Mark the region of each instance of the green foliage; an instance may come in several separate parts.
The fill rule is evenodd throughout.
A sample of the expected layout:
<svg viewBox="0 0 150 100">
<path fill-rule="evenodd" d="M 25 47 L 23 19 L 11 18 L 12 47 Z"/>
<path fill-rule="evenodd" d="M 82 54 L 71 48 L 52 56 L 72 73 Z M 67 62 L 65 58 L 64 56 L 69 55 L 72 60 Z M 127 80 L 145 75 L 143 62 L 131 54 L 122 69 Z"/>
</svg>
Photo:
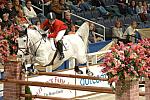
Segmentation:
<svg viewBox="0 0 150 100">
<path fill-rule="evenodd" d="M 32 94 L 30 89 L 29 86 L 25 86 L 25 94 Z M 25 100 L 32 100 L 32 97 L 26 97 Z"/>
</svg>

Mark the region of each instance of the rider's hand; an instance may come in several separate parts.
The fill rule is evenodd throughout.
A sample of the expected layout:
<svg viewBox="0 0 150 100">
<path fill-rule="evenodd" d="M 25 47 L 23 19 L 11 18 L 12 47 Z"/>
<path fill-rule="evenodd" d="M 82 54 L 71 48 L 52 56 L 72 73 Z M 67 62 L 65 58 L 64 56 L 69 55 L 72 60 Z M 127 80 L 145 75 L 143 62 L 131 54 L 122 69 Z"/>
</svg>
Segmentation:
<svg viewBox="0 0 150 100">
<path fill-rule="evenodd" d="M 29 25 L 28 28 L 33 29 L 37 28 L 36 27 L 35 25 Z"/>
<path fill-rule="evenodd" d="M 42 37 L 45 38 L 47 37 L 47 34 L 42 34 Z"/>
</svg>

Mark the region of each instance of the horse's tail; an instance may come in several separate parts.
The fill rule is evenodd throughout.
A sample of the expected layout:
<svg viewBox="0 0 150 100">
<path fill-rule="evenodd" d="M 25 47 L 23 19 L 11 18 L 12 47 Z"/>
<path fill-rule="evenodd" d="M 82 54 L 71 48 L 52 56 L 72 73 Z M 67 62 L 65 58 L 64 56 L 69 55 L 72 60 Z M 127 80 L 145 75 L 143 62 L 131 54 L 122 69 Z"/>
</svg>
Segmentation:
<svg viewBox="0 0 150 100">
<path fill-rule="evenodd" d="M 76 33 L 78 35 L 81 37 L 85 45 L 86 51 L 87 52 L 88 43 L 89 31 L 89 22 L 84 22 L 79 28 Z"/>
</svg>

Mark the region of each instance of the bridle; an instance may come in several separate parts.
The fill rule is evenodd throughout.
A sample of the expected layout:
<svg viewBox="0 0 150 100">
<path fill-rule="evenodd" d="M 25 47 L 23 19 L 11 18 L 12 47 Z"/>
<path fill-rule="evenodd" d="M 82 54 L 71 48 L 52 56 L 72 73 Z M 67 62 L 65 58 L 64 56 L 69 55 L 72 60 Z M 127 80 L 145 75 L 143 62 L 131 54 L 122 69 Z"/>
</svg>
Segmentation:
<svg viewBox="0 0 150 100">
<path fill-rule="evenodd" d="M 33 55 L 33 56 L 36 56 L 37 55 L 37 52 L 41 44 L 43 39 L 46 42 L 46 39 L 43 38 L 42 36 L 38 41 L 37 41 L 35 43 L 31 39 L 30 40 L 28 34 L 24 34 L 23 36 L 20 37 L 24 37 L 27 36 L 27 41 L 24 41 L 24 42 L 27 42 L 25 43 L 26 46 L 23 48 L 18 47 L 18 50 L 20 50 L 24 55 Z M 34 52 L 30 52 L 31 48 L 34 48 L 37 43 L 39 43 L 38 45 L 37 48 L 35 48 Z M 37 30 L 40 35 L 42 35 L 40 31 Z M 40 43 L 39 42 L 40 42 Z M 24 50 L 23 50 L 24 49 Z"/>
</svg>

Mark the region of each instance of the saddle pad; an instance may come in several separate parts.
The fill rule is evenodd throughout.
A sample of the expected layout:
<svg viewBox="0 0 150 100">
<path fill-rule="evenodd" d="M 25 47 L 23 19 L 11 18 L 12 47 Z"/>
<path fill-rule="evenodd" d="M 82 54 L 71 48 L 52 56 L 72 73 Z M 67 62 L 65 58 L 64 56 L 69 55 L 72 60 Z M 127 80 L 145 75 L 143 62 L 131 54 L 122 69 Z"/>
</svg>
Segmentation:
<svg viewBox="0 0 150 100">
<path fill-rule="evenodd" d="M 56 47 L 54 41 L 54 39 L 50 39 L 50 43 L 52 50 L 56 51 Z M 63 40 L 63 51 L 67 51 L 69 48 L 69 46 L 67 42 Z"/>
</svg>

